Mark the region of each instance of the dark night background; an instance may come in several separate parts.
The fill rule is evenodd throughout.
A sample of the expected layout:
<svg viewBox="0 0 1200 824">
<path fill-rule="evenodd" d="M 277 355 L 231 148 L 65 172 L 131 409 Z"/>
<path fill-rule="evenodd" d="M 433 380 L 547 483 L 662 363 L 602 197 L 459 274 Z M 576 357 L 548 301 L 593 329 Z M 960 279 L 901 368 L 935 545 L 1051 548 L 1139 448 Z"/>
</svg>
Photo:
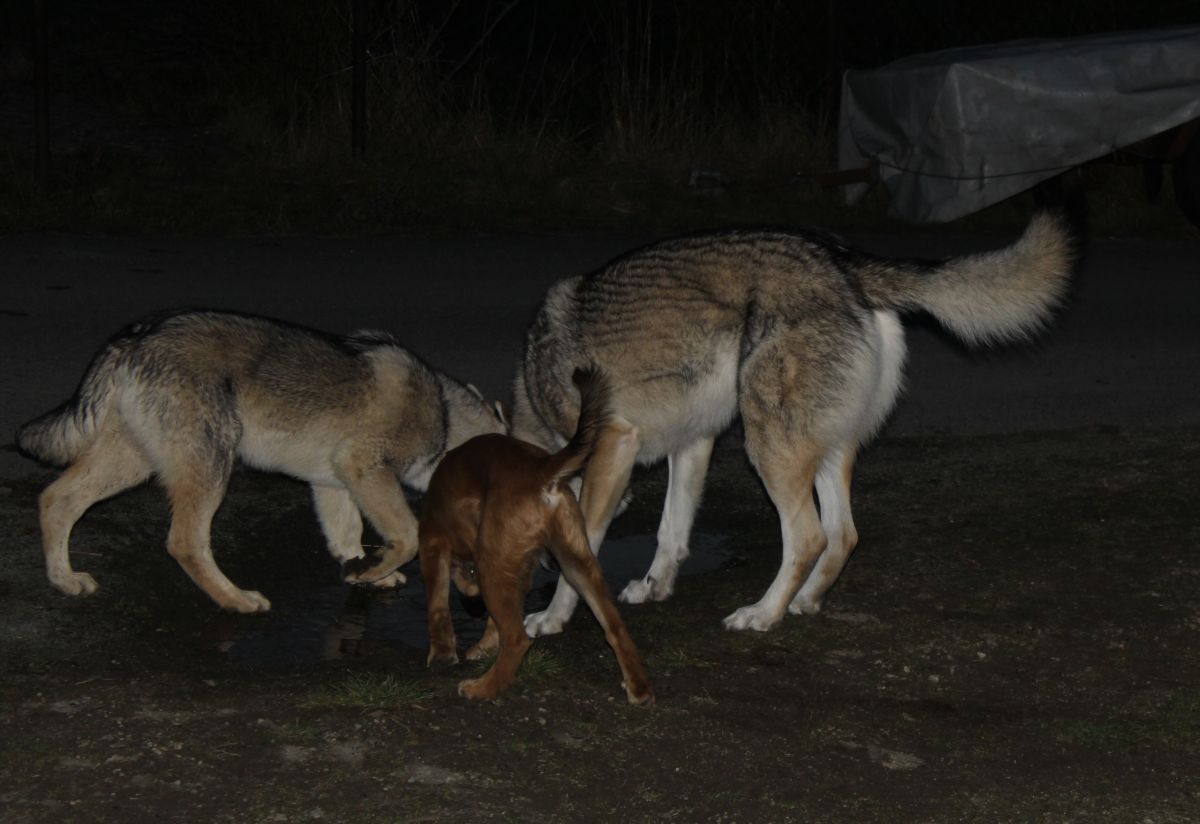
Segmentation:
<svg viewBox="0 0 1200 824">
<path fill-rule="evenodd" d="M 726 631 L 719 619 L 759 596 L 780 565 L 780 522 L 733 429 L 717 443 L 691 542 L 693 564 L 668 602 L 620 606 L 655 683 L 655 708 L 628 708 L 600 629 L 582 609 L 563 633 L 537 639 L 514 688 L 493 704 L 465 702 L 454 688 L 482 666 L 426 667 L 424 594 L 416 568 L 401 593 L 367 593 L 344 584 L 327 552 L 305 484 L 269 473 L 237 471 L 213 527 L 212 550 L 231 580 L 271 597 L 270 614 L 222 614 L 164 550 L 172 509 L 155 483 L 97 504 L 72 531 L 73 564 L 101 582 L 93 597 L 71 599 L 48 584 L 39 535 L 39 494 L 56 474 L 19 454 L 9 441 L 17 426 L 69 398 L 99 344 L 133 319 L 178 306 L 232 309 L 332 331 L 387 329 L 432 365 L 473 383 L 489 398 L 509 398 L 528 322 L 550 285 L 670 232 L 751 223 L 821 223 L 872 254 L 930 259 L 994 249 L 1018 236 L 1039 199 L 1029 192 L 945 225 L 893 221 L 882 185 L 853 207 L 814 177 L 834 167 L 838 74 L 925 51 L 1029 37 L 1060 37 L 1196 22 L 1200 0 L 796 2 L 781 0 L 368 0 L 368 151 L 351 152 L 351 0 L 43 0 L 49 41 L 49 167 L 44 182 L 36 169 L 34 0 L 0 2 L 0 818 L 6 824 L 155 821 L 485 824 L 635 822 L 863 824 L 1195 824 L 1200 818 L 1200 381 L 1200 236 L 1173 201 L 1169 174 L 1159 203 L 1146 199 L 1141 161 L 1089 163 L 1072 178 L 1086 188 L 1086 232 L 1066 306 L 1031 344 L 968 351 L 928 318 L 909 317 L 904 397 L 856 467 L 854 516 L 861 543 L 818 616 L 788 616 L 768 633 Z M 614 523 L 601 559 L 615 588 L 648 566 L 670 476 L 666 462 L 636 470 L 630 509 Z"/>
<path fill-rule="evenodd" d="M 47 0 L 52 168 L 48 190 L 38 186 L 33 170 L 34 4 L 8 2 L 0 13 L 0 220 L 2 228 L 260 232 L 435 227 L 483 228 L 670 227 L 708 221 L 846 219 L 834 194 L 795 184 L 798 176 L 831 169 L 838 75 L 844 68 L 877 66 L 911 53 L 1025 37 L 1058 37 L 1189 22 L 1200 12 L 1197 2 L 902 2 L 750 0 L 734 3 L 634 0 L 463 0 L 459 2 L 367 0 L 369 155 L 356 163 L 350 156 L 351 2 L 183 2 L 176 0 Z M 686 183 L 696 169 L 716 169 L 733 187 L 717 202 L 690 199 Z M 869 203 L 858 214 L 879 217 Z"/>
</svg>

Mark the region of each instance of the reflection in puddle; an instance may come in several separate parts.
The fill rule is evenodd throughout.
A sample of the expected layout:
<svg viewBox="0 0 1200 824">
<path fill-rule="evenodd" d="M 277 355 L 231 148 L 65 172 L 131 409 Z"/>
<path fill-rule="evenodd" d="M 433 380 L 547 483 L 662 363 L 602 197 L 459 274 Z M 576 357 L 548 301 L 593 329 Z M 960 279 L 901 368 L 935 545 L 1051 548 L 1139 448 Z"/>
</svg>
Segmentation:
<svg viewBox="0 0 1200 824">
<path fill-rule="evenodd" d="M 234 662 L 258 664 L 283 664 L 366 655 L 372 651 L 400 646 L 424 650 L 428 647 L 424 591 L 416 561 L 404 569 L 409 580 L 403 588 L 389 591 L 372 591 L 343 584 L 305 591 L 302 597 L 286 598 L 275 592 L 272 611 L 252 625 L 240 616 L 227 616 L 215 623 L 216 645 Z M 656 544 L 653 534 L 606 540 L 601 553 L 601 563 L 614 597 L 629 580 L 643 576 L 649 567 Z M 698 534 L 692 537 L 691 554 L 680 571 L 684 576 L 718 569 L 732 558 L 721 536 Z M 481 610 L 481 602 L 463 602 L 452 589 L 451 603 L 452 619 L 460 647 L 475 643 L 483 632 L 486 616 L 470 614 Z M 526 601 L 526 612 L 543 609 L 552 596 L 558 574 L 539 568 Z"/>
</svg>

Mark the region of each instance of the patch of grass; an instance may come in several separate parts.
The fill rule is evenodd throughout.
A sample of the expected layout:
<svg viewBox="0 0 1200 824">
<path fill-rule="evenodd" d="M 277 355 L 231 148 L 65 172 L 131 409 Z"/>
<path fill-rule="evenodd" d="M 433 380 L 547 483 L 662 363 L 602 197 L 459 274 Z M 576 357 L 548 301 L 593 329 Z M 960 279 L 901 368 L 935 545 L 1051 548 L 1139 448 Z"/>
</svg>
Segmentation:
<svg viewBox="0 0 1200 824">
<path fill-rule="evenodd" d="M 64 757 L 61 748 L 51 742 L 24 739 L 8 738 L 0 742 L 0 770 L 13 770 L 17 768 L 28 770 L 48 767 L 60 761 Z"/>
<path fill-rule="evenodd" d="M 418 703 L 429 699 L 433 694 L 432 690 L 415 682 L 398 679 L 391 675 L 353 674 L 344 681 L 326 686 L 312 693 L 299 704 L 300 708 L 311 709 L 345 708 L 356 709 L 372 709 L 387 708 Z"/>
<path fill-rule="evenodd" d="M 528 681 L 554 679 L 561 675 L 566 669 L 566 663 L 559 657 L 543 648 L 534 648 L 527 653 L 522 663 L 520 671 L 520 679 Z"/>
<path fill-rule="evenodd" d="M 1102 719 L 1070 719 L 1063 722 L 1056 731 L 1057 738 L 1066 742 L 1120 748 L 1142 745 L 1171 746 L 1192 750 L 1200 747 L 1200 694 L 1175 696 L 1151 713 L 1125 717 L 1113 717 Z"/>
<path fill-rule="evenodd" d="M 645 655 L 647 667 L 652 671 L 667 670 L 678 668 L 708 668 L 719 666 L 720 662 L 714 659 L 711 655 L 701 657 L 693 651 L 683 647 L 679 647 L 669 650 Z"/>
<path fill-rule="evenodd" d="M 273 736 L 282 743 L 297 745 L 312 745 L 321 742 L 323 734 L 321 730 L 297 720 L 294 721 L 270 724 L 269 728 Z"/>
</svg>

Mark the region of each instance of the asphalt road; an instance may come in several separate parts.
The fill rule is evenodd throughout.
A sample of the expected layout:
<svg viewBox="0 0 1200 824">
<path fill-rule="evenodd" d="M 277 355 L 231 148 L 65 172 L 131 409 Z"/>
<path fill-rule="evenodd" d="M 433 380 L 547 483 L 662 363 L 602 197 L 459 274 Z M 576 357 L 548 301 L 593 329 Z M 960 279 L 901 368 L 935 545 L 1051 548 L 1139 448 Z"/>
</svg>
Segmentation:
<svg viewBox="0 0 1200 824">
<path fill-rule="evenodd" d="M 146 313 L 176 306 L 223 308 L 268 315 L 332 331 L 385 328 L 432 364 L 478 386 L 489 396 L 506 398 L 526 325 L 546 287 L 558 278 L 587 271 L 651 237 L 615 236 L 492 236 L 437 239 L 398 237 L 246 239 L 145 238 L 41 235 L 0 237 L 0 399 L 0 443 L 8 443 L 15 426 L 68 398 L 98 346 L 120 326 Z M 909 318 L 907 389 L 883 436 L 944 432 L 976 434 L 1098 426 L 1170 427 L 1200 424 L 1200 241 L 1099 241 L 1088 243 L 1071 300 L 1054 328 L 1033 345 L 970 353 L 925 318 Z M 1002 238 L 914 235 L 850 237 L 854 244 L 877 253 L 936 257 L 1001 245 Z M 0 479 L 26 475 L 37 466 L 8 448 L 0 451 Z"/>
</svg>

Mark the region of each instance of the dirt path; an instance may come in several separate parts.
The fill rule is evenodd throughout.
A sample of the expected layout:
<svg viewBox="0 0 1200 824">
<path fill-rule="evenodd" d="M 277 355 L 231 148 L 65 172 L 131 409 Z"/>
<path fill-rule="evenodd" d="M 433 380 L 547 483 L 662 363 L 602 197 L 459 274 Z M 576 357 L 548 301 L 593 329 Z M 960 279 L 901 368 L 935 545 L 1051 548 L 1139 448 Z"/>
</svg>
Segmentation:
<svg viewBox="0 0 1200 824">
<path fill-rule="evenodd" d="M 723 632 L 720 617 L 762 595 L 779 560 L 775 516 L 732 441 L 719 450 L 698 529 L 727 536 L 735 558 L 724 571 L 684 577 L 673 601 L 623 609 L 655 682 L 659 704 L 648 711 L 624 704 L 617 668 L 593 619 L 580 613 L 562 636 L 539 640 L 515 687 L 494 705 L 467 704 L 453 688 L 476 664 L 430 674 L 421 648 L 383 641 L 345 645 L 335 660 L 270 665 L 229 656 L 230 629 L 278 619 L 220 615 L 161 551 L 167 513 L 160 491 L 147 487 L 100 506 L 82 521 L 75 536 L 76 566 L 94 572 L 103 589 L 93 599 L 71 600 L 48 588 L 39 564 L 34 477 L 0 487 L 0 524 L 6 556 L 0 579 L 0 802 L 6 822 L 173 820 L 251 822 L 675 821 L 686 822 L 1195 822 L 1200 814 L 1200 523 L 1200 432 L 1079 431 L 1013 436 L 884 440 L 865 454 L 856 488 L 860 549 L 818 618 L 790 617 L 769 634 Z M 307 609 L 334 579 L 303 488 L 280 478 L 240 474 L 215 529 L 217 554 L 233 579 L 275 595 L 276 614 Z M 661 468 L 638 477 L 634 507 L 613 529 L 617 536 L 653 532 L 665 479 Z M 372 598 L 344 590 L 326 621 L 330 626 L 370 610 Z"/>
</svg>

